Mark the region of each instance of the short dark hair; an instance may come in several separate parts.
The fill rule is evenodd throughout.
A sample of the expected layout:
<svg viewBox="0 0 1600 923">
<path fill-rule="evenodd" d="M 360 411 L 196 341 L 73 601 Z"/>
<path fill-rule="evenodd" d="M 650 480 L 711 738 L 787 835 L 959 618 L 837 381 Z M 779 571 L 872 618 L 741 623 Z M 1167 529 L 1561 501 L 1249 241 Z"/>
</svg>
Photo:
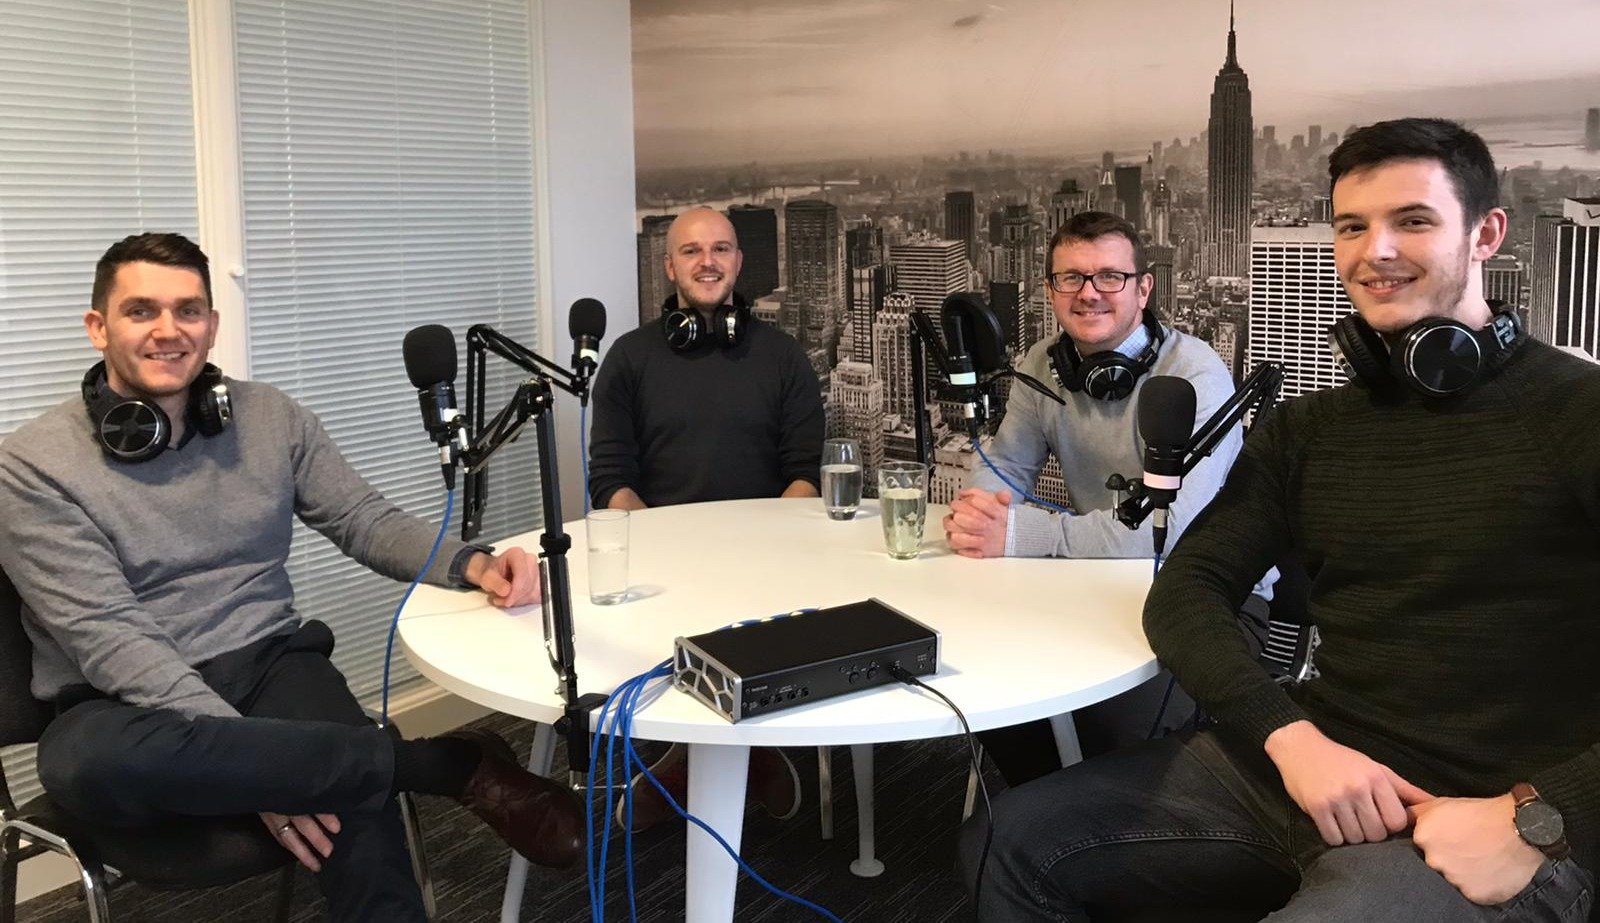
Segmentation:
<svg viewBox="0 0 1600 923">
<path fill-rule="evenodd" d="M 1053 252 L 1062 243 L 1081 241 L 1090 241 L 1109 235 L 1121 236 L 1128 241 L 1132 249 L 1135 271 L 1143 275 L 1147 270 L 1144 247 L 1137 230 L 1132 223 L 1117 215 L 1101 211 L 1086 211 L 1070 216 L 1052 236 L 1046 250 L 1046 277 L 1053 273 Z"/>
<path fill-rule="evenodd" d="M 129 236 L 113 244 L 97 262 L 90 303 L 97 312 L 105 313 L 110 292 L 116 273 L 122 265 L 135 262 L 144 262 L 194 270 L 201 277 L 208 305 L 213 305 L 208 258 L 199 246 L 180 234 L 151 232 Z"/>
<path fill-rule="evenodd" d="M 1351 131 L 1331 154 L 1329 162 L 1330 188 L 1348 173 L 1402 159 L 1426 159 L 1440 162 L 1451 180 L 1468 224 L 1478 221 L 1499 204 L 1498 177 L 1492 155 L 1483 139 L 1474 132 L 1453 121 L 1436 118 L 1406 118 L 1376 123 Z"/>
</svg>

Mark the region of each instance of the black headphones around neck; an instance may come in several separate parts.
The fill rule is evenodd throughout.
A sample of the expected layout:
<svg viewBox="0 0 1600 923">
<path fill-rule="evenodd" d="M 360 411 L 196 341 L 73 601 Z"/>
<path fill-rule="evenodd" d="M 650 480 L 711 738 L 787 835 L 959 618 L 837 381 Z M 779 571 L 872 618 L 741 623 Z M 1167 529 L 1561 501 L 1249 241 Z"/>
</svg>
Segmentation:
<svg viewBox="0 0 1600 923">
<path fill-rule="evenodd" d="M 739 345 L 748 333 L 751 318 L 749 304 L 740 294 L 734 292 L 733 303 L 718 306 L 709 322 L 700 310 L 680 302 L 678 295 L 674 293 L 664 302 L 661 324 L 666 341 L 675 352 L 691 352 L 709 339 L 725 350 Z"/>
<path fill-rule="evenodd" d="M 81 383 L 82 396 L 97 440 L 108 455 L 124 462 L 143 462 L 157 457 L 169 443 L 172 435 L 172 423 L 167 414 L 154 402 L 120 396 L 108 386 L 104 361 L 99 361 L 87 371 Z M 187 420 L 202 435 L 208 438 L 220 434 L 232 419 L 231 399 L 222 372 L 214 365 L 207 363 L 188 390 Z"/>
<path fill-rule="evenodd" d="M 1421 320 L 1395 338 L 1392 345 L 1356 313 L 1340 319 L 1328 331 L 1328 342 L 1336 360 L 1349 378 L 1373 390 L 1392 392 L 1401 382 L 1424 397 L 1446 397 L 1466 391 L 1490 371 L 1500 366 L 1527 337 L 1516 311 L 1492 302 L 1493 315 L 1489 324 L 1476 331 L 1450 318 L 1434 317 Z"/>
<path fill-rule="evenodd" d="M 1150 310 L 1141 311 L 1143 325 L 1148 333 L 1148 342 L 1138 355 L 1130 358 L 1112 349 L 1093 353 L 1086 357 L 1081 357 L 1073 340 L 1064 331 L 1047 352 L 1052 373 L 1057 383 L 1069 392 L 1082 392 L 1097 400 L 1116 401 L 1125 399 L 1131 394 L 1140 378 L 1149 372 L 1166 337 L 1165 331 Z"/>
</svg>

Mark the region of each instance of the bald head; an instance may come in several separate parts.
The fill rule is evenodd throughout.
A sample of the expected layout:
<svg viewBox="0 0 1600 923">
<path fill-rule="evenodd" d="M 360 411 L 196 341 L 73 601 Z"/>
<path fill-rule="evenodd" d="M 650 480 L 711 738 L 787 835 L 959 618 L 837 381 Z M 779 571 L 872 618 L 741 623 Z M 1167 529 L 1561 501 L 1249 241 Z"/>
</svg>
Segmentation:
<svg viewBox="0 0 1600 923">
<path fill-rule="evenodd" d="M 676 287 L 679 303 L 707 312 L 732 301 L 733 287 L 743 262 L 733 226 L 725 215 L 708 207 L 698 207 L 680 214 L 670 226 L 667 235 L 666 272 Z"/>
</svg>

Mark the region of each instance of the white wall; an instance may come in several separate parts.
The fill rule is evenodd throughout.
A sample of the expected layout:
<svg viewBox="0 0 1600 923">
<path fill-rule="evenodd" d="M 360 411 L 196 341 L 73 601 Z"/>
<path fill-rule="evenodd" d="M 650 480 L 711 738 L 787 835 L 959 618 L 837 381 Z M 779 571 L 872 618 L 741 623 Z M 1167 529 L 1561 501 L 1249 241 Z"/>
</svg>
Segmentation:
<svg viewBox="0 0 1600 923">
<path fill-rule="evenodd" d="M 533 0 L 538 31 L 532 47 L 539 48 L 544 77 L 542 100 L 536 99 L 536 118 L 542 117 L 543 129 L 536 143 L 541 182 L 538 188 L 540 273 L 545 326 L 541 336 L 542 354 L 564 365 L 572 347 L 566 324 L 569 306 L 580 297 L 594 297 L 607 307 L 608 323 L 601 356 L 617 336 L 638 325 L 630 8 L 628 0 Z M 577 401 L 565 397 L 556 405 L 563 519 L 580 518 L 583 508 Z"/>
</svg>

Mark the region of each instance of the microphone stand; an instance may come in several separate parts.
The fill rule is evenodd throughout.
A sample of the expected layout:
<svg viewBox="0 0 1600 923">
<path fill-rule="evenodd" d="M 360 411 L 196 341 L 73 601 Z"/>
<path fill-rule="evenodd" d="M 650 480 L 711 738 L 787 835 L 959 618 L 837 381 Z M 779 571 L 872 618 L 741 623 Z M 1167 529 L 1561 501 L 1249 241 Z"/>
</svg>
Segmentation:
<svg viewBox="0 0 1600 923">
<path fill-rule="evenodd" d="M 911 360 L 917 435 L 918 460 L 932 470 L 931 424 L 928 418 L 927 399 L 928 387 L 926 365 L 923 356 L 924 346 L 945 380 L 937 387 L 949 399 L 964 401 L 966 395 L 949 393 L 953 387 L 948 384 L 951 364 L 948 353 L 931 318 L 922 312 L 912 311 L 910 317 Z M 979 383 L 974 386 L 977 414 L 972 421 L 973 439 L 989 413 L 989 387 L 1001 378 L 1012 377 L 1060 405 L 1066 402 L 1038 379 L 1011 368 L 979 373 Z"/>
<path fill-rule="evenodd" d="M 575 636 L 567 555 L 572 543 L 563 526 L 556 458 L 552 385 L 586 402 L 588 394 L 588 377 L 568 370 L 529 350 L 489 326 L 478 323 L 467 332 L 468 359 L 467 382 L 470 421 L 477 436 L 463 454 L 465 495 L 462 538 L 469 541 L 479 533 L 486 501 L 486 469 L 490 459 L 517 436 L 530 419 L 535 420 L 545 529 L 541 538 L 540 573 L 546 654 L 558 678 L 558 691 L 564 703 L 563 715 L 554 728 L 567 739 L 570 784 L 582 785 L 591 769 L 589 762 L 589 715 L 607 699 L 600 693 L 579 695 L 575 658 Z M 485 426 L 486 353 L 492 352 L 529 373 L 530 377 L 519 384 L 510 402 Z"/>
<path fill-rule="evenodd" d="M 1200 461 L 1210 455 L 1235 424 L 1242 420 L 1246 413 L 1266 406 L 1276 399 L 1284 377 L 1282 369 L 1274 363 L 1268 362 L 1258 366 L 1229 398 L 1193 435 L 1184 449 L 1181 476 L 1187 476 Z M 1157 521 L 1160 537 L 1157 554 L 1165 538 L 1165 514 L 1169 498 L 1157 505 L 1158 495 L 1144 486 L 1141 478 L 1128 479 L 1114 473 L 1107 481 L 1107 489 L 1130 494 L 1115 507 L 1115 518 L 1130 530 L 1135 530 L 1158 508 L 1162 515 Z"/>
<path fill-rule="evenodd" d="M 947 374 L 948 364 L 932 321 L 920 311 L 913 309 L 909 315 L 910 323 L 909 332 L 911 361 L 915 439 L 917 461 L 931 473 L 933 465 L 931 422 L 927 401 L 928 385 L 924 347 L 930 351 L 941 371 Z"/>
</svg>

